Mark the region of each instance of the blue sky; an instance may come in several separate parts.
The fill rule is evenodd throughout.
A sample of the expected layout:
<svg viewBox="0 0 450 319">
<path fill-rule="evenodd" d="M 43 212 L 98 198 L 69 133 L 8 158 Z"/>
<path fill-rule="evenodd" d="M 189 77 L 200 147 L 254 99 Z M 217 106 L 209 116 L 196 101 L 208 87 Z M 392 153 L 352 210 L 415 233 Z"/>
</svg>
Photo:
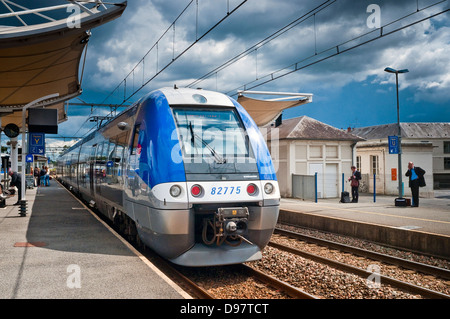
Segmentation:
<svg viewBox="0 0 450 319">
<path fill-rule="evenodd" d="M 370 126 L 396 122 L 395 75 L 383 71 L 387 66 L 399 69 L 408 68 L 410 73 L 399 75 L 401 122 L 450 122 L 450 31 L 449 16 L 447 12 L 437 16 L 285 76 L 258 87 L 253 90 L 314 93 L 313 103 L 284 111 L 284 118 L 306 115 L 339 128 Z M 127 102 L 133 102 L 146 93 L 164 86 L 186 86 L 233 57 L 249 48 L 322 3 L 329 6 L 246 57 L 195 86 L 224 92 L 228 92 L 273 72 L 303 60 L 305 64 L 326 55 L 313 55 L 373 30 L 368 23 L 368 17 L 380 18 L 381 26 L 410 14 L 410 18 L 402 19 L 384 28 L 385 33 L 430 15 L 449 8 L 449 0 L 425 9 L 440 0 L 399 0 L 395 1 L 371 0 L 304 1 L 284 0 L 248 0 L 221 24 L 184 54 Z M 148 51 L 190 1 L 186 0 L 129 0 L 123 17 L 93 30 L 87 53 L 83 81 L 83 94 L 78 98 L 90 103 L 117 103 L 116 99 L 106 98 Z M 193 4 L 175 25 L 175 36 L 171 32 L 159 43 L 158 60 L 159 68 L 189 45 L 195 37 L 197 25 L 199 35 L 227 14 L 227 3 L 232 10 L 242 0 L 199 0 L 199 24 L 195 24 L 196 8 Z M 60 125 L 60 136 L 84 135 L 94 124 L 85 121 L 91 109 L 71 106 L 68 121 Z M 64 3 L 64 0 L 35 1 L 15 1 L 33 8 L 44 2 L 50 5 Z M 156 69 L 154 49 L 146 58 L 146 70 Z M 135 78 L 136 85 L 150 74 L 143 73 L 138 65 Z M 374 33 L 341 46 L 341 50 L 378 34 Z M 367 12 L 368 6 L 375 4 L 379 9 L 379 16 L 371 16 L 374 11 Z M 104 114 L 105 109 L 96 111 L 95 115 Z"/>
</svg>

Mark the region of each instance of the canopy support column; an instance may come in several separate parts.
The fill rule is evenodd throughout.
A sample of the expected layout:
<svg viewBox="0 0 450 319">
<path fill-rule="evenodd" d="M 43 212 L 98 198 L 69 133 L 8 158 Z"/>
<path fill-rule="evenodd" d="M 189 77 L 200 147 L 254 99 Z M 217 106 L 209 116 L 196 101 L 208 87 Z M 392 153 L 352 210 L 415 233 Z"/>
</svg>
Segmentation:
<svg viewBox="0 0 450 319">
<path fill-rule="evenodd" d="M 22 109 L 22 153 L 21 184 L 21 188 L 22 200 L 26 199 L 25 191 L 26 185 L 25 173 L 26 167 L 26 163 L 25 161 L 27 153 L 26 142 L 26 113 L 28 109 L 36 106 L 39 102 L 58 97 L 60 93 L 55 93 L 37 99 L 25 105 Z"/>
</svg>

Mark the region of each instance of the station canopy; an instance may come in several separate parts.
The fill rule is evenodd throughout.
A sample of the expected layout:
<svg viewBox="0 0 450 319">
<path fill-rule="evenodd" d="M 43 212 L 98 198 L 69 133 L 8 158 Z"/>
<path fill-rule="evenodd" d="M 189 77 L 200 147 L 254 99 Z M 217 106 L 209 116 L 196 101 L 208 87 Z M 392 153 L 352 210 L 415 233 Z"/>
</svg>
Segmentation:
<svg viewBox="0 0 450 319">
<path fill-rule="evenodd" d="M 80 63 L 84 49 L 88 42 L 91 29 L 97 27 L 121 16 L 126 7 L 127 2 L 105 4 L 101 0 L 91 1 L 61 1 L 65 4 L 49 7 L 29 9 L 10 0 L 2 0 L 4 7 L 0 14 L 0 108 L 1 126 L 11 123 L 22 126 L 22 108 L 29 103 L 45 96 L 57 93 L 58 97 L 39 102 L 36 107 L 54 108 L 58 110 L 58 123 L 65 121 L 67 116 L 64 106 L 64 102 L 81 94 Z M 39 23 L 34 22 L 39 19 Z"/>
<path fill-rule="evenodd" d="M 289 93 L 277 92 L 255 91 L 238 91 L 238 101 L 246 110 L 254 120 L 259 127 L 264 126 L 277 119 L 281 115 L 283 110 L 312 102 L 313 94 L 305 93 Z M 271 96 L 280 96 L 282 97 L 267 99 L 257 99 L 249 97 L 248 95 L 256 95 Z"/>
</svg>

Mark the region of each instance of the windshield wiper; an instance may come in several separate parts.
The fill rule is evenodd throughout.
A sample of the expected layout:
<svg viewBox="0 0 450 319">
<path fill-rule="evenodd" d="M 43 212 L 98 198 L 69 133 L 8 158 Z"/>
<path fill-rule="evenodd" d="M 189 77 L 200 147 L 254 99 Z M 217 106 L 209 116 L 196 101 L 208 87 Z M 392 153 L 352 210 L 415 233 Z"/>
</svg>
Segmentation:
<svg viewBox="0 0 450 319">
<path fill-rule="evenodd" d="M 196 134 L 193 130 L 192 124 L 193 123 L 189 122 L 189 127 L 191 135 L 191 143 L 194 144 L 195 144 L 195 138 L 196 138 L 205 146 L 210 150 L 211 154 L 214 158 L 216 163 L 218 164 L 222 164 L 226 163 L 226 159 L 222 156 L 217 153 L 204 139 Z"/>
</svg>

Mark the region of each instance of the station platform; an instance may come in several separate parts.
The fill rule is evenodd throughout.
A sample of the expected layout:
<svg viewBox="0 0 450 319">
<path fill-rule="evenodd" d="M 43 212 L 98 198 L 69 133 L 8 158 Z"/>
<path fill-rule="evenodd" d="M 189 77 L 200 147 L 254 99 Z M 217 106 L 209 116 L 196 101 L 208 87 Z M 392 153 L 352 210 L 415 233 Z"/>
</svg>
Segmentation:
<svg viewBox="0 0 450 319">
<path fill-rule="evenodd" d="M 420 207 L 396 207 L 394 201 L 396 196 L 377 195 L 374 202 L 373 195 L 360 195 L 358 203 L 340 203 L 339 198 L 319 199 L 317 203 L 313 201 L 306 201 L 290 198 L 283 198 L 281 201 L 279 221 L 292 224 L 343 234 L 373 241 L 397 247 L 413 250 L 446 258 L 450 258 L 450 191 L 435 191 L 435 198 L 420 198 Z"/>
<path fill-rule="evenodd" d="M 6 200 L 7 206 L 0 209 L 0 299 L 36 299 L 41 298 L 50 299 L 111 299 L 190 299 L 191 297 L 147 260 L 143 258 L 132 246 L 121 239 L 105 224 L 92 214 L 62 186 L 53 181 L 49 187 L 27 189 L 28 213 L 24 218 L 19 215 L 19 206 L 12 206 L 17 200 L 17 195 Z"/>
</svg>

